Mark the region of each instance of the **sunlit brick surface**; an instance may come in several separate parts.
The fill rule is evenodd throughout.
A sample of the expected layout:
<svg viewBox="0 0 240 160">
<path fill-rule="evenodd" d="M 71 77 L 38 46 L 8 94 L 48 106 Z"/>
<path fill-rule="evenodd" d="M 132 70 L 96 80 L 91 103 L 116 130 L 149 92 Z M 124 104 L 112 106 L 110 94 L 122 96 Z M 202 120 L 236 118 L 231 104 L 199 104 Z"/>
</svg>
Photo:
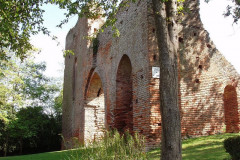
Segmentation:
<svg viewBox="0 0 240 160">
<path fill-rule="evenodd" d="M 159 54 L 157 44 L 155 24 L 150 1 L 144 0 L 131 5 L 127 8 L 122 8 L 117 16 L 118 20 L 116 25 L 121 33 L 120 37 L 113 37 L 111 28 L 107 28 L 104 32 L 98 35 L 99 45 L 97 54 L 93 54 L 92 43 L 85 37 L 91 34 L 103 24 L 103 20 L 99 19 L 95 20 L 80 19 L 74 28 L 69 31 L 66 40 L 66 49 L 72 49 L 76 55 L 67 55 L 65 59 L 64 91 L 63 108 L 63 135 L 67 140 L 73 137 L 77 137 L 81 143 L 96 139 L 103 134 L 103 129 L 117 128 L 120 131 L 129 130 L 132 132 L 138 132 L 146 137 L 146 144 L 149 149 L 159 145 L 161 137 L 161 122 L 159 98 L 159 78 L 152 78 L 152 67 L 159 67 Z M 199 16 L 198 0 L 187 0 L 186 5 L 190 10 L 190 12 L 181 17 L 179 37 L 179 106 L 181 114 L 182 132 L 183 137 L 207 135 L 228 132 L 239 132 L 240 104 L 239 74 L 235 70 L 231 64 L 220 54 L 204 29 Z M 163 87 L 172 87 L 170 86 L 160 86 Z"/>
</svg>

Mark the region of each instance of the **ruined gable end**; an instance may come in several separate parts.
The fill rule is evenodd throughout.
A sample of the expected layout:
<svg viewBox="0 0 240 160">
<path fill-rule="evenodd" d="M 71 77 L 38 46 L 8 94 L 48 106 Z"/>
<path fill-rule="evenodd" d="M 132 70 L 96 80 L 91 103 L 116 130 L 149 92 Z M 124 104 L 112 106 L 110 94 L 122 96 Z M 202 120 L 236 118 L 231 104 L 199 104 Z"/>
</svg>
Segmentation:
<svg viewBox="0 0 240 160">
<path fill-rule="evenodd" d="M 69 33 L 67 37 L 66 48 L 74 51 L 75 55 L 66 56 L 65 61 L 64 84 L 63 113 L 63 135 L 67 140 L 74 136 L 83 144 L 97 139 L 103 135 L 104 130 L 114 128 L 121 132 L 130 131 L 130 133 L 138 132 L 146 137 L 146 147 L 153 148 L 160 144 L 161 136 L 161 122 L 159 96 L 159 87 L 172 87 L 170 86 L 159 86 L 159 76 L 166 76 L 159 73 L 159 56 L 154 18 L 151 8 L 151 0 L 141 0 L 120 11 L 117 15 L 118 20 L 116 25 L 121 33 L 120 37 L 114 37 L 111 28 L 107 28 L 104 32 L 99 34 L 97 38 L 97 50 L 94 50 L 94 43 L 83 37 L 85 37 L 91 34 L 103 24 L 103 20 L 89 20 L 85 18 L 80 18 L 77 24 Z M 181 114 L 182 134 L 183 137 L 189 137 L 214 134 L 228 132 L 239 132 L 240 122 L 240 85 L 239 87 L 240 76 L 233 67 L 216 48 L 204 29 L 199 16 L 199 1 L 186 0 L 186 4 L 189 8 L 191 12 L 182 17 L 181 25 L 181 29 L 179 33 L 179 98 L 179 105 Z"/>
</svg>

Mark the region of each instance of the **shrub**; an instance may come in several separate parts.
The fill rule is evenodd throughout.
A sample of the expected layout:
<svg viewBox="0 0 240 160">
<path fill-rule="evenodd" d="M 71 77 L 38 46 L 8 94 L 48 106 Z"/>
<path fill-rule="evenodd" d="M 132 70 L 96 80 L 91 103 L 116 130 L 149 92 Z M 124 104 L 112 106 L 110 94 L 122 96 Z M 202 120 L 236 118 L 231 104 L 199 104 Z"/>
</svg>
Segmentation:
<svg viewBox="0 0 240 160">
<path fill-rule="evenodd" d="M 235 136 L 237 137 L 231 137 L 224 140 L 224 147 L 227 153 L 228 152 L 231 156 L 232 160 L 240 160 L 240 136 Z"/>
<path fill-rule="evenodd" d="M 111 131 L 113 132 L 106 132 L 104 136 L 103 136 L 101 140 L 93 142 L 94 143 L 89 144 L 85 147 L 79 147 L 78 149 L 74 150 L 70 156 L 68 156 L 68 160 L 90 159 L 95 160 L 116 160 L 114 159 L 123 160 L 131 160 L 135 159 L 142 160 L 147 159 L 147 155 L 145 152 L 145 142 L 143 137 L 138 134 L 134 134 L 134 136 L 133 136 L 127 132 L 122 135 L 116 131 Z"/>
</svg>

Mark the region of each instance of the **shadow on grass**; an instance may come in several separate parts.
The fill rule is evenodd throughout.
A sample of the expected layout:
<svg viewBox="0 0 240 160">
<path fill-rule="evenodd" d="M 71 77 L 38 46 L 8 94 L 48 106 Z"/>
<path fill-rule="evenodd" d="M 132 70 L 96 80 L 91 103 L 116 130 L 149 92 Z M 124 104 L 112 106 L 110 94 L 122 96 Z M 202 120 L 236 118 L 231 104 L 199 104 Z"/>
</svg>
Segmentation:
<svg viewBox="0 0 240 160">
<path fill-rule="evenodd" d="M 223 146 L 223 142 L 226 138 L 238 135 L 240 134 L 223 134 L 221 135 L 216 135 L 204 137 L 188 139 L 188 140 L 183 141 L 183 150 L 182 155 L 184 160 L 210 160 L 208 159 L 215 160 L 221 160 L 228 159 L 230 158 L 229 154 L 225 152 L 225 150 Z"/>
<path fill-rule="evenodd" d="M 207 136 L 195 138 L 188 139 L 183 141 L 182 150 L 183 148 L 182 155 L 182 159 L 185 160 L 226 160 L 230 159 L 230 157 L 227 152 L 226 154 L 224 147 L 223 146 L 223 140 L 227 138 L 239 135 L 239 133 L 237 134 L 225 134 L 219 135 Z M 149 151 L 149 153 L 148 153 L 151 160 L 159 159 L 160 155 L 160 148 Z"/>
</svg>

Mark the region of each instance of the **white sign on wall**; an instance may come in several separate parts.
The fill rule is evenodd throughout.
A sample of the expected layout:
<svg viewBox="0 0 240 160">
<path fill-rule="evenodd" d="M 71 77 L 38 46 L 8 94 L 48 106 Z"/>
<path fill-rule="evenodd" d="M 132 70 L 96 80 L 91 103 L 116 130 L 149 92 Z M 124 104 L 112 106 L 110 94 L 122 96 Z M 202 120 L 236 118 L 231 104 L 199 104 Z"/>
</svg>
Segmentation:
<svg viewBox="0 0 240 160">
<path fill-rule="evenodd" d="M 160 67 L 152 67 L 152 77 L 155 78 L 160 78 Z"/>
</svg>

